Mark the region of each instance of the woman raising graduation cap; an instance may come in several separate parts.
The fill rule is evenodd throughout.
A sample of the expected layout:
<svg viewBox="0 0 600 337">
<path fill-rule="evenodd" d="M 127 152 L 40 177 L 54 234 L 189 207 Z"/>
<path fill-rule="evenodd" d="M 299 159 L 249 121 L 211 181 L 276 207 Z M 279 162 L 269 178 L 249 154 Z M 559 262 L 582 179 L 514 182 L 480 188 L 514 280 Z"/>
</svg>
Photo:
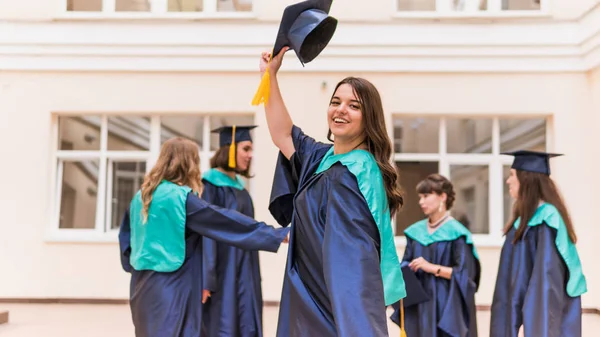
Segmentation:
<svg viewBox="0 0 600 337">
<path fill-rule="evenodd" d="M 284 280 L 277 333 L 278 337 L 325 337 L 342 336 L 379 337 L 388 336 L 386 313 L 386 307 L 404 298 L 406 294 L 399 261 L 395 247 L 390 218 L 401 206 L 403 201 L 398 183 L 398 174 L 390 163 L 391 145 L 386 129 L 382 101 L 376 88 L 365 79 L 349 77 L 341 81 L 336 87 L 323 118 L 329 126 L 329 136 L 334 135 L 333 145 L 317 142 L 293 124 L 280 92 L 276 75 L 288 46 L 292 46 L 302 63 L 306 63 L 316 56 L 329 40 L 335 27 L 335 20 L 327 15 L 332 1 L 304 1 L 285 9 L 272 59 L 268 53 L 263 53 L 260 66 L 270 95 L 266 95 L 259 90 L 258 97 L 264 99 L 267 123 L 273 141 L 280 151 L 271 194 L 270 212 L 281 225 L 291 224 L 290 245 Z"/>
<path fill-rule="evenodd" d="M 549 158 L 558 155 L 531 151 L 504 152 L 515 157 L 507 183 L 510 195 L 515 201 L 512 218 L 507 224 L 505 231 L 506 239 L 501 252 L 500 262 L 492 305 L 490 337 L 577 337 L 582 335 L 581 326 L 582 313 L 580 296 L 587 291 L 586 282 L 575 245 L 576 236 L 569 214 L 556 186 L 550 177 Z"/>
<path fill-rule="evenodd" d="M 204 287 L 203 302 L 207 303 L 204 322 L 207 337 L 236 337 L 240 336 L 257 337 L 263 336 L 262 325 L 262 313 L 263 307 L 259 258 L 258 251 L 247 251 L 223 243 L 219 243 L 204 237 L 204 260 L 203 271 Z M 212 131 L 219 134 L 219 148 L 211 160 L 211 169 L 203 174 L 204 189 L 202 195 L 203 199 L 215 205 L 237 211 L 250 217 L 254 217 L 254 209 L 252 199 L 245 187 L 243 177 L 250 178 L 250 169 L 253 151 L 253 145 L 250 131 L 257 126 L 234 126 L 221 127 Z"/>
</svg>

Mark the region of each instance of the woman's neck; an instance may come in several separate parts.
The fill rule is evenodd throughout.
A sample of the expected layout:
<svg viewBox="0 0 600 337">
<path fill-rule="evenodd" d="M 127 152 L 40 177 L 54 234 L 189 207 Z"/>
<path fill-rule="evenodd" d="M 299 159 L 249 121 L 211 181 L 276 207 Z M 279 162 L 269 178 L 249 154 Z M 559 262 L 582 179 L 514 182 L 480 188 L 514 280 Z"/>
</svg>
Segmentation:
<svg viewBox="0 0 600 337">
<path fill-rule="evenodd" d="M 438 222 L 444 218 L 447 214 L 447 213 L 445 210 L 440 212 L 435 212 L 435 213 L 428 217 L 429 218 L 429 222 L 428 224 L 429 226 L 433 226 L 438 225 Z"/>
<path fill-rule="evenodd" d="M 347 153 L 356 149 L 361 149 L 366 150 L 366 146 L 365 141 L 363 138 L 359 138 L 361 139 L 358 139 L 346 142 L 344 141 L 334 141 L 334 154 L 343 154 Z"/>
<path fill-rule="evenodd" d="M 219 167 L 218 169 L 217 167 L 217 170 L 227 175 L 234 180 L 236 179 L 236 173 L 233 171 L 227 171 Z"/>
</svg>

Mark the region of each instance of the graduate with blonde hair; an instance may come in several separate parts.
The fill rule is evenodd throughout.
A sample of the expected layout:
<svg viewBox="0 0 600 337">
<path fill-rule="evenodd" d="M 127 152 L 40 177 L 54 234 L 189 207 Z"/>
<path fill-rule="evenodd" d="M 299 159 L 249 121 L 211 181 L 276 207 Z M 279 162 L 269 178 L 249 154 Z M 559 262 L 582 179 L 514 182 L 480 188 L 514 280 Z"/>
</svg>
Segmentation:
<svg viewBox="0 0 600 337">
<path fill-rule="evenodd" d="M 235 211 L 215 206 L 198 197 L 202 190 L 200 170 L 199 146 L 190 140 L 178 137 L 170 139 L 163 144 L 157 161 L 133 199 L 120 227 L 119 239 L 122 268 L 131 274 L 130 305 L 136 337 L 198 337 L 201 333 L 203 311 L 202 302 L 202 275 L 203 255 L 202 242 L 203 236 L 243 249 L 276 252 L 290 229 L 274 228 Z"/>
</svg>

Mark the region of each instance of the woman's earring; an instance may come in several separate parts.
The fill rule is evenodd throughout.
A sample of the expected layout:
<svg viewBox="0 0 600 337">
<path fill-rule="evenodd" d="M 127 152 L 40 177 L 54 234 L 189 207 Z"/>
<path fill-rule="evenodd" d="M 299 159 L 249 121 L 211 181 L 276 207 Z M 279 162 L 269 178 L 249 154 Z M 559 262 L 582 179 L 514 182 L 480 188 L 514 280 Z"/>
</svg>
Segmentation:
<svg viewBox="0 0 600 337">
<path fill-rule="evenodd" d="M 440 202 L 438 211 L 441 212 L 442 212 L 442 208 L 443 204 L 444 203 Z"/>
</svg>

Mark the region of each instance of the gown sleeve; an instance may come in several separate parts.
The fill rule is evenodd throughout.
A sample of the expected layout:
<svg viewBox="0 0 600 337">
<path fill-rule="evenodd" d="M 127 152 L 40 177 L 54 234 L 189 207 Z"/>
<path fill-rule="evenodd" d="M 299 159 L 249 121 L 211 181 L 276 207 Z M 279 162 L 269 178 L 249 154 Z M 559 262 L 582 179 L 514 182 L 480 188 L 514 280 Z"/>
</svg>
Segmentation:
<svg viewBox="0 0 600 337">
<path fill-rule="evenodd" d="M 479 264 L 473 253 L 472 247 L 466 243 L 465 237 L 461 237 L 452 242 L 452 259 L 453 263 L 447 302 L 445 304 L 438 322 L 438 328 L 444 331 L 450 336 L 454 337 L 467 336 L 471 325 L 471 303 L 477 288 L 477 283 L 479 279 Z"/>
<path fill-rule="evenodd" d="M 532 272 L 527 288 L 522 309 L 524 332 L 525 336 L 554 337 L 564 336 L 561 330 L 563 311 L 567 300 L 566 287 L 566 281 L 569 277 L 566 265 L 559 254 L 555 244 L 556 232 L 545 224 L 537 225 L 537 244 Z M 571 331 L 569 336 L 581 336 L 574 331 Z"/>
<path fill-rule="evenodd" d="M 280 151 L 279 153 L 276 165 L 270 198 L 269 211 L 278 223 L 283 226 L 289 225 L 291 221 L 293 208 L 293 198 L 297 191 L 298 186 L 302 170 L 310 160 L 311 153 L 332 146 L 317 141 L 309 136 L 305 135 L 301 129 L 294 125 L 292 129 L 292 138 L 295 150 L 289 161 Z"/>
<path fill-rule="evenodd" d="M 347 173 L 329 180 L 328 202 L 326 206 L 326 220 L 323 247 L 323 264 L 324 276 L 331 304 L 338 336 L 350 337 L 354 336 L 367 337 L 388 336 L 379 255 L 379 236 L 377 227 L 366 202 L 359 189 L 354 176 L 344 168 Z"/>
<path fill-rule="evenodd" d="M 510 311 L 517 311 L 521 306 L 517 301 L 513 301 L 512 297 L 511 285 L 512 281 L 511 271 L 518 269 L 511 267 L 514 265 L 513 256 L 516 247 L 513 243 L 515 229 L 513 229 L 506 234 L 505 241 L 501 250 L 500 259 L 498 265 L 497 273 L 491 309 L 489 337 L 500 337 L 511 336 L 508 331 L 512 329 L 510 322 Z M 519 293 L 523 293 L 521 290 Z"/>
<path fill-rule="evenodd" d="M 413 240 L 410 238 L 406 237 L 406 245 L 401 263 L 402 264 L 403 262 L 410 263 L 414 258 L 413 244 Z"/>
<path fill-rule="evenodd" d="M 211 292 L 216 292 L 217 288 L 217 242 L 205 236 L 202 237 L 203 261 L 203 273 L 202 273 L 204 289 L 208 290 Z M 212 204 L 220 207 L 224 207 L 221 198 L 219 198 L 218 188 L 211 184 L 205 183 L 202 195 L 202 199 Z"/>
<path fill-rule="evenodd" d="M 190 230 L 199 234 L 210 238 L 244 250 L 260 250 L 272 252 L 277 252 L 280 245 L 289 232 L 289 228 L 275 228 L 238 212 L 213 205 L 201 199 L 192 193 L 188 193 L 186 208 L 187 215 L 186 220 L 186 227 Z"/>
<path fill-rule="evenodd" d="M 130 220 L 129 209 L 127 209 L 124 215 L 120 226 L 119 235 L 120 256 L 122 268 L 127 272 L 131 272 L 132 268 L 130 264 L 131 245 L 130 244 Z"/>
</svg>

